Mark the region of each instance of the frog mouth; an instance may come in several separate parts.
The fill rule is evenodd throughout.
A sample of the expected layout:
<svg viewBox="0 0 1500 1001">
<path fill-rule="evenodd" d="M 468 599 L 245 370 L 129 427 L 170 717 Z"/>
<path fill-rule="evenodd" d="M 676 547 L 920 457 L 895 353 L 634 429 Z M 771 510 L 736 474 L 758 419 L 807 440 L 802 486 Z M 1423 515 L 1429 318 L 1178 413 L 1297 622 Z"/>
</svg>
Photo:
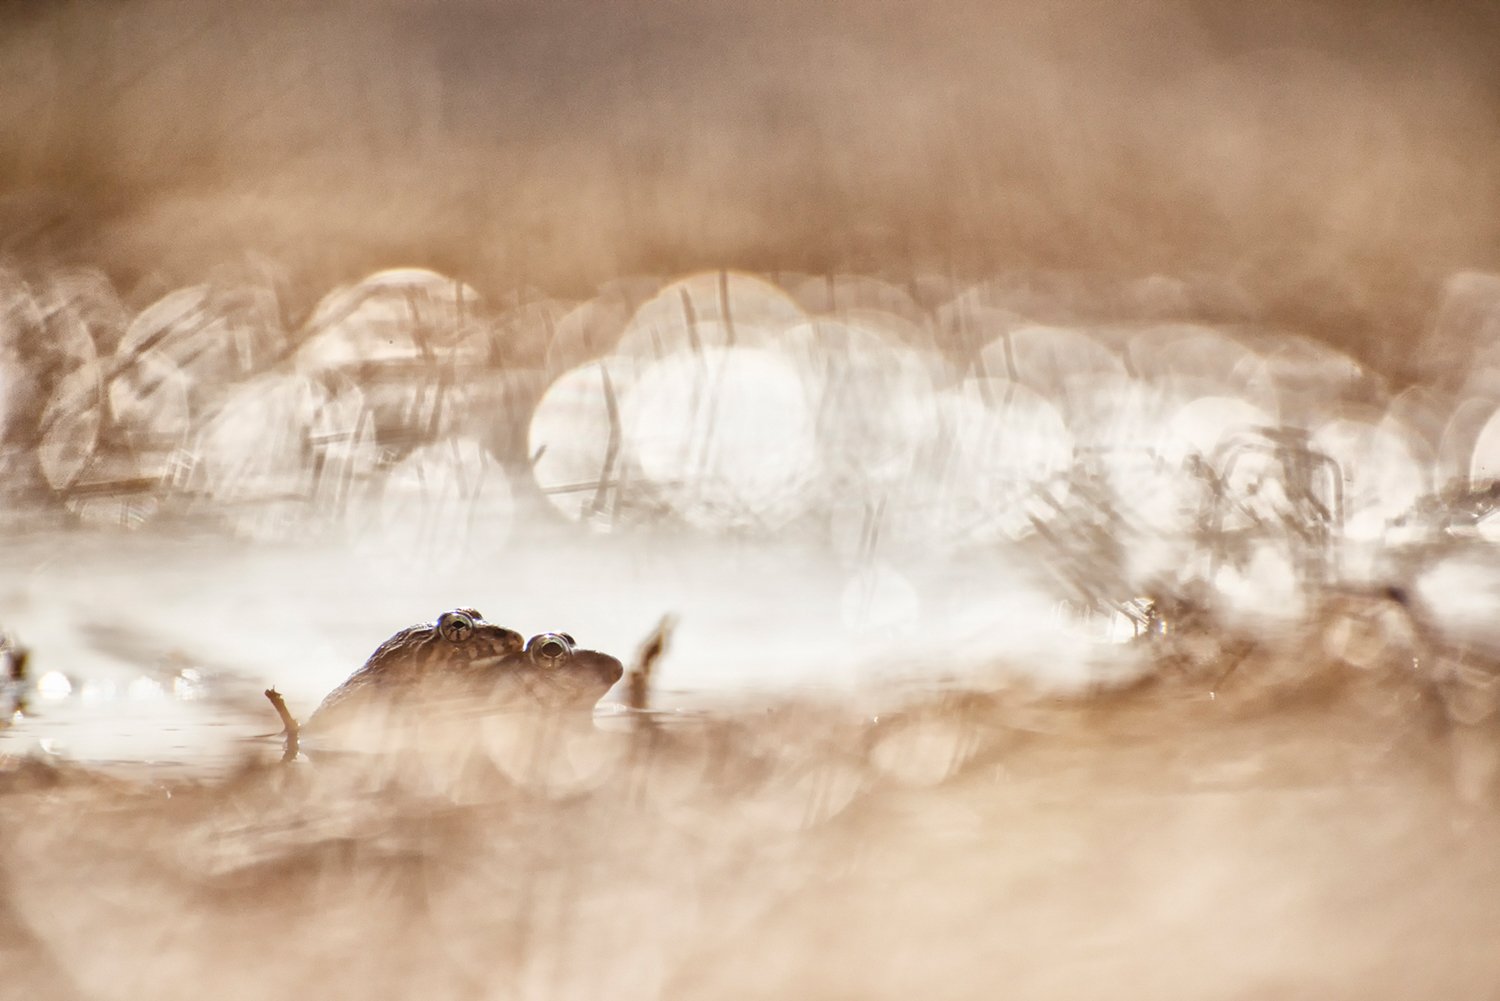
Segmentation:
<svg viewBox="0 0 1500 1001">
<path fill-rule="evenodd" d="M 483 670 L 499 666 L 509 661 L 514 661 L 518 658 L 516 653 L 503 653 L 477 658 L 468 662 L 467 666 L 471 669 L 478 670 Z"/>
<path fill-rule="evenodd" d="M 568 666 L 539 664 L 523 652 L 500 653 L 476 658 L 465 665 L 465 671 L 482 672 L 496 672 L 496 683 L 509 682 L 520 685 L 531 698 L 541 705 L 561 705 L 597 701 L 623 674 L 623 667 L 613 658 L 590 651 L 573 650 L 567 658 Z"/>
</svg>

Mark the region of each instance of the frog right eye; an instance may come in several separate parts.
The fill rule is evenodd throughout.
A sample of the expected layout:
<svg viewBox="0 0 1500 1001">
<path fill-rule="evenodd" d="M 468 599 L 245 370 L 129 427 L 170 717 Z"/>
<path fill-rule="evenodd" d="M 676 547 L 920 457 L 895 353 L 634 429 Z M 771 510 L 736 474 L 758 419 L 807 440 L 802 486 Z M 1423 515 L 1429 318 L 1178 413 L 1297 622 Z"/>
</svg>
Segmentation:
<svg viewBox="0 0 1500 1001">
<path fill-rule="evenodd" d="M 462 643 L 472 635 L 474 628 L 474 620 L 465 611 L 450 611 L 442 614 L 439 618 L 437 624 L 439 633 L 448 641 L 454 643 Z"/>
<path fill-rule="evenodd" d="M 534 637 L 527 643 L 526 652 L 534 662 L 550 667 L 555 667 L 567 661 L 574 653 L 574 644 L 567 634 L 545 633 Z"/>
</svg>

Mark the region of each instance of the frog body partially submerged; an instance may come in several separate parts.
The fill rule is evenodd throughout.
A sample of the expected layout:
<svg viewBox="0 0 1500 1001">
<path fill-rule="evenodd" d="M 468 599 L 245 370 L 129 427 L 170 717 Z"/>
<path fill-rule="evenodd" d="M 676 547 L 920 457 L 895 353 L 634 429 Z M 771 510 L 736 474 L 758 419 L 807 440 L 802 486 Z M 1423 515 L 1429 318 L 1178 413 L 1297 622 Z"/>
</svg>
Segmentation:
<svg viewBox="0 0 1500 1001">
<path fill-rule="evenodd" d="M 579 649 L 567 634 L 544 633 L 527 642 L 515 631 L 486 621 L 476 609 L 464 608 L 444 612 L 437 620 L 408 627 L 383 642 L 360 669 L 327 696 L 302 729 L 312 737 L 332 730 L 349 720 L 455 706 L 466 713 L 511 710 L 586 714 L 623 675 L 623 666 L 616 658 L 595 651 Z"/>
</svg>

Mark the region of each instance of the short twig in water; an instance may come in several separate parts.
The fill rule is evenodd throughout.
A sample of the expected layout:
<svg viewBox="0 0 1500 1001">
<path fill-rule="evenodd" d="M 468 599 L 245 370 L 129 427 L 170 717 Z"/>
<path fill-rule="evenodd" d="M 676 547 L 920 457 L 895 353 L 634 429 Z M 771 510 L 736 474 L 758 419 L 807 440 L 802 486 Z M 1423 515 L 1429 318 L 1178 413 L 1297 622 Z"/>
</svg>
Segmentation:
<svg viewBox="0 0 1500 1001">
<path fill-rule="evenodd" d="M 651 675 L 655 664 L 665 652 L 676 621 L 675 616 L 669 614 L 664 616 L 639 649 L 635 664 L 631 667 L 627 679 L 626 704 L 632 710 L 643 711 L 649 708 Z"/>
<path fill-rule="evenodd" d="M 285 746 L 282 763 L 294 761 L 299 752 L 299 725 L 289 712 L 282 696 L 273 687 L 264 691 L 266 696 L 276 710 L 282 721 L 285 728 Z"/>
</svg>

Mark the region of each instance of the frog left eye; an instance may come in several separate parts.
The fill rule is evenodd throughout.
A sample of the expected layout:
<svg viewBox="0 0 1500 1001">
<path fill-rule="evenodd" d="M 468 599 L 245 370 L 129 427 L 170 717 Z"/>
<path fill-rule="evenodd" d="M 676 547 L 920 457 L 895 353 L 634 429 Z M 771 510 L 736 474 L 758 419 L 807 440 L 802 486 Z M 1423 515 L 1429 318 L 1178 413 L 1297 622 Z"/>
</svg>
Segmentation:
<svg viewBox="0 0 1500 1001">
<path fill-rule="evenodd" d="M 439 618 L 437 624 L 439 632 L 448 642 L 461 643 L 470 637 L 474 629 L 474 619 L 464 611 L 455 611 L 444 612 Z"/>
<path fill-rule="evenodd" d="M 555 667 L 569 659 L 574 651 L 574 643 L 568 634 L 545 633 L 533 637 L 527 644 L 526 652 L 534 662 L 550 667 Z"/>
</svg>

